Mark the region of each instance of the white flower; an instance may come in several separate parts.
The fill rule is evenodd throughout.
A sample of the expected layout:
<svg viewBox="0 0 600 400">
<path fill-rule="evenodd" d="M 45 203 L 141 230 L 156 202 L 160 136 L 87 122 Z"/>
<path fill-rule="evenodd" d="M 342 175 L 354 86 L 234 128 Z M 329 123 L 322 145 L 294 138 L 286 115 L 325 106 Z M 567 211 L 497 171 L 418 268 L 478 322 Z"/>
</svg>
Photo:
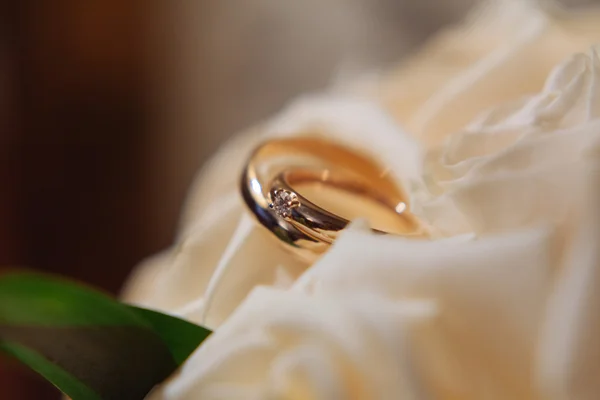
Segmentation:
<svg viewBox="0 0 600 400">
<path fill-rule="evenodd" d="M 212 345 L 199 347 L 172 382 L 155 393 L 154 398 L 267 400 L 272 399 L 396 399 L 401 395 L 408 399 L 418 399 L 418 385 L 412 378 L 407 344 L 403 338 L 406 326 L 417 326 L 434 311 L 433 305 L 425 303 L 408 303 L 396 305 L 380 301 L 372 296 L 310 297 L 291 292 L 271 289 L 256 289 L 234 313 L 231 319 L 220 327 L 212 339 Z"/>
<path fill-rule="evenodd" d="M 288 252 L 253 220 L 242 203 L 238 185 L 243 164 L 253 147 L 265 137 L 299 135 L 320 136 L 343 142 L 359 151 L 368 153 L 395 171 L 399 184 L 406 185 L 420 175 L 420 149 L 417 143 L 400 129 L 389 115 L 371 100 L 330 95 L 319 95 L 299 100 L 273 120 L 228 144 L 201 175 L 192 191 L 184 218 L 181 236 L 175 249 L 148 262 L 133 280 L 129 291 L 134 297 L 129 298 L 144 305 L 167 310 L 213 328 L 219 326 L 257 284 L 287 288 L 306 270 L 306 265 L 292 257 Z M 149 295 L 138 296 L 141 291 Z"/>
<path fill-rule="evenodd" d="M 145 264 L 133 278 L 126 297 L 140 304 L 165 310 L 217 329 L 174 377 L 150 395 L 151 399 L 454 399 L 597 400 L 600 396 L 600 238 L 600 61 L 597 50 L 574 55 L 600 38 L 600 15 L 596 13 L 550 16 L 525 2 L 502 1 L 461 27 L 445 33 L 395 72 L 375 83 L 370 92 L 352 96 L 328 95 L 303 98 L 279 116 L 228 144 L 203 172 L 191 192 L 177 247 Z M 368 154 L 390 168 L 399 183 L 410 192 L 412 210 L 428 223 L 434 240 L 416 241 L 399 237 L 372 235 L 363 221 L 356 221 L 325 256 L 309 269 L 295 261 L 246 214 L 237 192 L 238 174 L 249 151 L 259 140 L 276 135 L 318 135 L 342 142 Z"/>
<path fill-rule="evenodd" d="M 540 223 L 562 221 L 571 210 L 569 206 L 579 194 L 577 189 L 581 175 L 580 162 L 585 160 L 592 144 L 600 139 L 600 81 L 600 62 L 597 51 L 592 49 L 589 55 L 577 54 L 554 69 L 541 93 L 521 98 L 492 109 L 448 138 L 443 145 L 431 149 L 426 159 L 425 187 L 418 201 L 421 216 L 429 219 L 431 224 L 445 233 L 474 232 L 480 234 L 504 231 Z"/>
</svg>

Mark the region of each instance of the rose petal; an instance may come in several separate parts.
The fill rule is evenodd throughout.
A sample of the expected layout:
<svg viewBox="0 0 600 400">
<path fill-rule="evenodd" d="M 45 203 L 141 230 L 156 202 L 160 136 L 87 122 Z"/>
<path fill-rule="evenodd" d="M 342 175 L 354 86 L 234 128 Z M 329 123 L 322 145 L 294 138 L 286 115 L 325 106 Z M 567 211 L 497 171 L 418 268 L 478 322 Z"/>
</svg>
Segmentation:
<svg viewBox="0 0 600 400">
<path fill-rule="evenodd" d="M 448 135 L 461 129 L 476 117 L 482 110 L 516 100 L 536 92 L 542 87 L 546 75 L 552 67 L 575 51 L 587 48 L 594 44 L 600 32 L 597 21 L 600 16 L 600 11 L 590 11 L 585 17 L 579 16 L 558 21 L 555 17 L 543 13 L 534 3 L 517 1 L 484 2 L 481 8 L 475 10 L 471 21 L 439 36 L 421 50 L 411 63 L 401 66 L 392 78 L 382 81 L 383 96 L 402 125 L 409 131 L 415 133 L 426 145 L 440 144 Z"/>
<path fill-rule="evenodd" d="M 600 201 L 600 171 L 592 171 L 588 187 L 590 191 L 587 206 L 582 213 L 580 227 L 574 236 L 565 269 L 562 273 L 556 288 L 549 301 L 546 320 L 543 326 L 542 335 L 538 352 L 539 377 L 542 388 L 548 399 L 565 400 L 569 399 L 588 400 L 597 399 L 600 392 L 600 382 L 597 377 L 600 370 L 600 216 L 598 205 Z"/>
<path fill-rule="evenodd" d="M 149 399 L 224 399 L 226 395 L 233 399 L 264 399 L 269 398 L 302 399 L 382 399 L 418 399 L 419 388 L 411 378 L 411 361 L 406 350 L 405 332 L 411 325 L 430 318 L 434 310 L 430 304 L 409 302 L 392 304 L 382 303 L 371 297 L 358 300 L 354 298 L 307 297 L 301 294 L 264 288 L 255 290 L 234 313 L 191 357 L 178 375 L 150 395 Z"/>
<path fill-rule="evenodd" d="M 420 242 L 401 238 L 375 236 L 363 228 L 347 231 L 326 255 L 298 281 L 294 290 L 331 296 L 370 294 L 391 302 L 410 299 L 432 299 L 441 306 L 439 321 L 421 331 L 416 349 L 427 381 L 441 398 L 484 398 L 492 392 L 496 398 L 526 398 L 531 395 L 532 385 L 529 379 L 538 327 L 557 263 L 553 236 L 546 230 L 520 232 L 468 241 L 445 240 Z"/>
</svg>

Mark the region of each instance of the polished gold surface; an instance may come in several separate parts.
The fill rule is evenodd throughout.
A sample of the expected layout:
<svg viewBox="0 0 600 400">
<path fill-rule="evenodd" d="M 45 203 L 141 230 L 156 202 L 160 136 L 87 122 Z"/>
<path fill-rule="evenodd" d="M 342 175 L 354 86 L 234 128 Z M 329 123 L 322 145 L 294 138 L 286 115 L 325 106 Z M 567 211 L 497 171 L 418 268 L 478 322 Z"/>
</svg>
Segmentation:
<svg viewBox="0 0 600 400">
<path fill-rule="evenodd" d="M 413 236 L 421 235 L 419 223 L 408 211 L 406 196 L 395 184 L 388 171 L 365 156 L 347 148 L 322 139 L 308 138 L 271 140 L 259 146 L 251 155 L 242 174 L 241 191 L 245 202 L 258 221 L 284 243 L 287 248 L 302 259 L 313 261 L 329 247 L 351 220 L 361 217 L 367 218 L 376 232 Z"/>
</svg>

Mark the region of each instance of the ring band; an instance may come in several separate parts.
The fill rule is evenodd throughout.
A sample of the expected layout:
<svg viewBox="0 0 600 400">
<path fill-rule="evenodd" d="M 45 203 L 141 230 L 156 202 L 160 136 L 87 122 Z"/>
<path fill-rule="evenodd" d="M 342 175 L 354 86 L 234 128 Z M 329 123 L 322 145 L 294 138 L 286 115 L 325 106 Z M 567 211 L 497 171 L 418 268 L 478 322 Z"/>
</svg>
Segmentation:
<svg viewBox="0 0 600 400">
<path fill-rule="evenodd" d="M 346 228 L 350 221 L 321 207 L 294 190 L 294 186 L 306 182 L 317 182 L 368 198 L 381 205 L 390 209 L 402 210 L 407 206 L 400 200 L 390 202 L 385 196 L 377 192 L 377 189 L 369 186 L 368 182 L 361 182 L 360 177 L 351 177 L 337 174 L 333 171 L 298 168 L 284 170 L 271 181 L 269 194 L 271 202 L 269 205 L 279 216 L 307 234 L 331 244 L 336 239 L 340 231 Z M 407 224 L 403 224 L 402 229 L 403 234 L 411 228 Z M 387 232 L 373 228 L 374 231 L 381 233 Z"/>
<path fill-rule="evenodd" d="M 372 230 L 379 233 L 389 233 L 407 235 L 419 235 L 419 223 L 406 209 L 405 196 L 396 186 L 386 170 L 365 157 L 351 150 L 325 140 L 309 138 L 271 140 L 257 147 L 250 157 L 241 177 L 241 191 L 244 201 L 258 221 L 284 243 L 295 254 L 306 261 L 313 261 L 331 245 L 350 221 L 334 210 L 323 207 L 301 194 L 297 187 L 309 184 L 317 184 L 357 197 L 363 198 L 387 211 L 384 219 L 392 228 Z M 359 216 L 361 210 L 356 210 Z"/>
</svg>

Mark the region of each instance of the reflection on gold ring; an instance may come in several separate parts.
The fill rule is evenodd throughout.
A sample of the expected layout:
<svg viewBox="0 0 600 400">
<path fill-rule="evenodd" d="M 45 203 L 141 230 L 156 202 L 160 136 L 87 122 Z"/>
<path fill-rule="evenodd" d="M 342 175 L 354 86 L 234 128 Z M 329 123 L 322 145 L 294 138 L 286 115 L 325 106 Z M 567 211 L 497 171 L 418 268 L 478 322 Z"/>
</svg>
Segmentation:
<svg viewBox="0 0 600 400">
<path fill-rule="evenodd" d="M 350 149 L 324 140 L 311 138 L 296 138 L 271 140 L 258 147 L 251 155 L 243 171 L 241 182 L 242 197 L 256 219 L 279 239 L 296 255 L 308 261 L 313 261 L 330 246 L 353 218 L 367 217 L 374 231 L 414 237 L 423 234 L 418 220 L 409 212 L 406 197 L 393 181 L 387 168 L 382 168 L 368 158 Z"/>
</svg>

